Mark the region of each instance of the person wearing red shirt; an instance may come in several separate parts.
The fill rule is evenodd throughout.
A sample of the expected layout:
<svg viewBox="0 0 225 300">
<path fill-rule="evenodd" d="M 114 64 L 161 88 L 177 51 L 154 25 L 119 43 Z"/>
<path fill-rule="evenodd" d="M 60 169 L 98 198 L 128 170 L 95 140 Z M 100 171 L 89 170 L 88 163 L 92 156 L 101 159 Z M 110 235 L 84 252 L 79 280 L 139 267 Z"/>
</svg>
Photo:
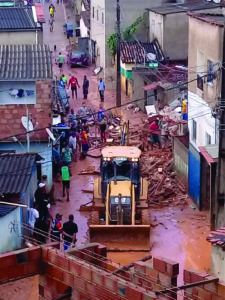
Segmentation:
<svg viewBox="0 0 225 300">
<path fill-rule="evenodd" d="M 72 75 L 69 81 L 68 89 L 70 85 L 71 86 L 72 96 L 73 101 L 74 99 L 74 92 L 75 90 L 76 100 L 77 98 L 77 86 L 80 88 L 78 81 L 76 77 Z"/>
<path fill-rule="evenodd" d="M 151 139 L 151 146 L 153 150 L 153 144 L 158 144 L 159 146 L 159 148 L 161 148 L 161 144 L 159 136 L 160 132 L 159 120 L 157 119 L 151 123 L 149 127 Z"/>
</svg>

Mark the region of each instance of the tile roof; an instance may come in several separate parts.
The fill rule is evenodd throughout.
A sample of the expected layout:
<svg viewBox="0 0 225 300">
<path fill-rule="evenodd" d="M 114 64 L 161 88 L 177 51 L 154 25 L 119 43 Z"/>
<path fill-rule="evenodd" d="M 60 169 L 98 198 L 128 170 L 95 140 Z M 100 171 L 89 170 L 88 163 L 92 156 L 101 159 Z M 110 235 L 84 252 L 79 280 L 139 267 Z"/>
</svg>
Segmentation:
<svg viewBox="0 0 225 300">
<path fill-rule="evenodd" d="M 29 183 L 33 167 L 35 163 L 41 157 L 35 153 L 22 153 L 20 154 L 4 154 L 0 155 L 0 193 L 7 194 L 11 194 L 25 192 Z"/>
<path fill-rule="evenodd" d="M 156 55 L 156 59 L 157 61 L 161 61 L 165 60 L 165 57 L 157 41 L 155 40 L 151 42 L 136 42 L 138 41 L 132 42 L 128 42 L 122 41 L 120 47 L 121 51 L 121 61 L 124 63 L 135 63 L 135 59 L 137 64 L 138 63 L 143 63 L 144 61 L 144 49 L 145 51 L 146 56 L 145 60 L 146 62 L 150 62 L 150 60 L 147 55 L 147 54 L 151 53 Z"/>
<path fill-rule="evenodd" d="M 10 205 L 6 205 L 0 204 L 0 217 L 2 217 L 8 214 L 16 208 L 15 206 Z"/>
<path fill-rule="evenodd" d="M 211 233 L 207 236 L 206 240 L 211 243 L 215 246 L 216 245 L 224 248 L 225 246 L 225 226 L 224 226 L 219 229 L 215 231 L 209 232 Z"/>
<path fill-rule="evenodd" d="M 7 80 L 25 80 L 52 79 L 52 59 L 50 50 L 48 45 L 38 44 L 36 45 L 0 45 L 0 80 L 6 81 Z"/>
<path fill-rule="evenodd" d="M 45 23 L 45 19 L 43 7 L 42 3 L 36 3 L 34 4 L 35 6 L 37 18 L 39 23 Z"/>
<path fill-rule="evenodd" d="M 200 20 L 220 27 L 224 27 L 224 15 L 222 14 L 217 14 L 197 13 L 189 12 L 186 14 L 192 17 Z"/>
<path fill-rule="evenodd" d="M 161 6 L 147 9 L 147 10 L 160 14 L 164 15 L 169 14 L 185 12 L 190 11 L 201 10 L 217 8 L 222 7 L 222 5 L 221 4 L 217 4 L 213 2 L 201 1 L 197 2 L 193 2 L 183 3 L 165 4 Z"/>
<path fill-rule="evenodd" d="M 0 7 L 0 31 L 13 31 L 18 30 L 16 31 L 31 30 L 36 30 L 41 29 L 40 24 L 36 23 L 34 20 L 32 9 L 31 7 Z"/>
</svg>

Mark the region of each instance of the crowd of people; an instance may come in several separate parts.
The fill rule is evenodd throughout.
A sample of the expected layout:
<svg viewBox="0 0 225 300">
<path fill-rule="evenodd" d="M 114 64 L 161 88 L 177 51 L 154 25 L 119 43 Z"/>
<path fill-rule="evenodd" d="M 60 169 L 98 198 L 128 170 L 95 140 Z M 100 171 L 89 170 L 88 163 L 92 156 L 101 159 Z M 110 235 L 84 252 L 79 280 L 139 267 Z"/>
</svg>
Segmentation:
<svg viewBox="0 0 225 300">
<path fill-rule="evenodd" d="M 70 246 L 74 246 L 77 240 L 76 235 L 78 231 L 78 227 L 76 223 L 74 223 L 74 217 L 71 213 L 69 216 L 69 221 L 64 223 L 62 226 L 61 222 L 62 218 L 62 214 L 57 213 L 54 219 L 50 212 L 50 196 L 51 192 L 48 192 L 47 185 L 47 177 L 48 176 L 44 175 L 37 188 L 35 192 L 34 197 L 33 207 L 29 209 L 28 224 L 31 238 L 35 239 L 38 244 L 46 244 L 48 238 L 49 236 L 52 242 L 63 242 L 64 246 L 64 250 L 67 250 Z M 63 190 L 68 188 L 67 184 L 64 183 L 68 180 L 69 173 L 65 171 L 65 165 L 62 169 L 62 178 L 65 179 L 63 185 Z"/>
</svg>

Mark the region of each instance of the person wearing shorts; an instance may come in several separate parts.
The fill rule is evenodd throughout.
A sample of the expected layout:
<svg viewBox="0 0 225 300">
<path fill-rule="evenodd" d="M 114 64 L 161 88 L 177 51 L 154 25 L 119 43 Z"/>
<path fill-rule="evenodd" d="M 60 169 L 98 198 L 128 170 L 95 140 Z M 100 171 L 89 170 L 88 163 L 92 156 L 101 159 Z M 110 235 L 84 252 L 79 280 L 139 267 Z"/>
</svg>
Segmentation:
<svg viewBox="0 0 225 300">
<path fill-rule="evenodd" d="M 63 64 L 64 62 L 64 56 L 60 53 L 62 52 L 59 52 L 58 61 L 58 66 L 60 70 L 60 74 L 61 73 Z"/>
<path fill-rule="evenodd" d="M 70 201 L 69 197 L 70 181 L 70 175 L 68 166 L 63 166 L 61 169 L 62 176 L 63 192 L 63 197 L 65 197 L 65 191 L 66 189 L 67 198 L 66 202 Z"/>
<path fill-rule="evenodd" d="M 159 146 L 159 148 L 161 148 L 161 144 L 159 135 L 160 133 L 160 131 L 159 120 L 157 119 L 151 123 L 149 127 L 151 139 L 151 147 L 153 150 L 153 145 L 156 144 L 160 145 Z"/>
<path fill-rule="evenodd" d="M 70 85 L 71 86 L 72 96 L 73 101 L 74 99 L 74 93 L 75 91 L 76 98 L 77 100 L 77 86 L 80 88 L 78 81 L 76 77 L 72 75 L 69 81 L 68 89 Z"/>
</svg>

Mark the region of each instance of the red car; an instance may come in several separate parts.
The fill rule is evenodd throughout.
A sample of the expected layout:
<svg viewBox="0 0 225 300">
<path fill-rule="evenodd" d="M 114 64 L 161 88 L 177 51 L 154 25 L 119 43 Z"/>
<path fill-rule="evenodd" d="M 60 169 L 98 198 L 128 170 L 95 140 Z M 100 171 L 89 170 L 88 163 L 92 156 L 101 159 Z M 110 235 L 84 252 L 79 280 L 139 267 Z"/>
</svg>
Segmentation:
<svg viewBox="0 0 225 300">
<path fill-rule="evenodd" d="M 89 59 L 88 55 L 83 52 L 79 51 L 74 51 L 69 54 L 69 63 L 72 69 L 73 66 L 85 66 L 85 67 L 89 65 Z"/>
</svg>

